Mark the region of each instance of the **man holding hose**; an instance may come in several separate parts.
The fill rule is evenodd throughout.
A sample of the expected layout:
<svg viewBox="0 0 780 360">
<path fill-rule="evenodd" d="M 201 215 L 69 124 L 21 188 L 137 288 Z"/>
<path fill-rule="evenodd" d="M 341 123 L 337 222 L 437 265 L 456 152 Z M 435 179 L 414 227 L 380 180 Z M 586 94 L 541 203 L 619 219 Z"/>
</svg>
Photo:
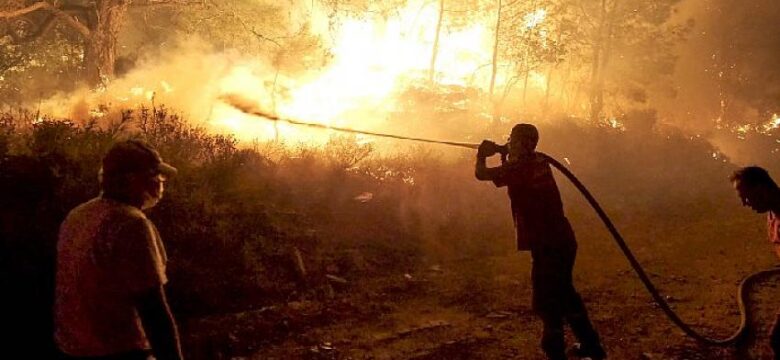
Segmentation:
<svg viewBox="0 0 780 360">
<path fill-rule="evenodd" d="M 562 201 L 549 164 L 535 150 L 539 137 L 538 130 L 531 124 L 518 124 L 513 128 L 506 148 L 487 140 L 481 143 L 478 150 L 475 174 L 478 180 L 491 181 L 498 187 L 507 186 L 516 233 L 518 251 L 531 251 L 532 263 L 533 309 L 543 322 L 542 349 L 550 360 L 565 360 L 566 356 L 563 325 L 566 320 L 581 344 L 575 351 L 578 356 L 598 360 L 606 358 L 606 354 L 591 323 L 582 300 L 573 285 L 572 273 L 576 255 L 577 245 L 573 231 L 563 211 Z M 497 153 L 508 155 L 508 160 L 498 167 L 488 168 L 485 159 Z"/>
</svg>

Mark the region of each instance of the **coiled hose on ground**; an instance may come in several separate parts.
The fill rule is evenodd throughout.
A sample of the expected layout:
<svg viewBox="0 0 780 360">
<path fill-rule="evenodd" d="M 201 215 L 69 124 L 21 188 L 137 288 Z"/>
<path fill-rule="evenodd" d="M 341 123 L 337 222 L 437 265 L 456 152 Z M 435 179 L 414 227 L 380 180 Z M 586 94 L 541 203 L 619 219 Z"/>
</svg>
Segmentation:
<svg viewBox="0 0 780 360">
<path fill-rule="evenodd" d="M 721 346 L 733 345 L 739 342 L 746 333 L 751 310 L 747 305 L 749 298 L 748 291 L 754 282 L 767 277 L 780 274 L 780 268 L 774 268 L 756 272 L 747 276 L 740 282 L 737 292 L 737 302 L 740 314 L 740 323 L 738 328 L 731 336 L 724 338 L 712 338 L 699 333 L 681 319 L 659 292 L 629 248 L 621 235 L 605 212 L 589 191 L 570 170 L 551 156 L 541 153 L 547 161 L 564 175 L 577 188 L 597 214 L 607 228 L 628 261 L 653 299 L 671 321 L 687 335 L 699 341 L 710 345 Z"/>
<path fill-rule="evenodd" d="M 748 291 L 755 282 L 764 278 L 780 274 L 780 267 L 756 272 L 745 277 L 738 286 L 737 295 L 737 302 L 740 314 L 740 324 L 737 330 L 727 338 L 712 338 L 699 333 L 681 319 L 657 289 L 629 248 L 609 217 L 589 191 L 569 169 L 552 157 L 543 153 L 538 153 L 563 174 L 577 188 L 597 214 L 607 228 L 635 272 L 653 299 L 672 322 L 686 334 L 696 340 L 706 344 L 718 346 L 727 346 L 737 344 L 747 332 L 750 315 L 750 310 L 747 304 L 749 297 Z M 437 144 L 474 149 L 478 148 L 479 144 L 438 140 L 405 136 L 353 129 L 284 118 L 258 110 L 253 105 L 236 96 L 223 96 L 222 100 L 242 111 L 272 121 L 281 121 L 297 125 L 349 133 Z"/>
</svg>

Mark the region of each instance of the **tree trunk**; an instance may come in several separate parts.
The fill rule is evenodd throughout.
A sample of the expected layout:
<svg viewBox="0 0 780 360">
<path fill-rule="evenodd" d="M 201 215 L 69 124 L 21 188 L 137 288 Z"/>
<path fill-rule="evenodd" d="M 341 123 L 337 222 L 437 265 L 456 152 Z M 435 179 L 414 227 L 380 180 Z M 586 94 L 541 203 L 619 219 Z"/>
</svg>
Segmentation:
<svg viewBox="0 0 780 360">
<path fill-rule="evenodd" d="M 435 66 L 438 53 L 439 42 L 441 30 L 444 14 L 444 0 L 440 0 L 440 4 L 439 15 L 436 27 L 435 36 L 432 51 L 432 53 L 429 70 L 429 83 L 434 84 Z"/>
<path fill-rule="evenodd" d="M 527 90 L 528 86 L 529 74 L 530 70 L 529 70 L 528 66 L 525 66 L 524 77 L 523 87 L 522 96 L 522 104 L 524 105 L 526 104 Z"/>
<path fill-rule="evenodd" d="M 272 90 L 272 113 L 277 115 L 277 94 L 276 96 L 279 71 L 280 73 L 279 67 L 277 66 L 274 78 Z M 277 143 L 280 141 L 280 130 L 278 125 L 280 121 L 273 121 L 274 129 L 274 142 Z"/>
<path fill-rule="evenodd" d="M 548 69 L 547 75 L 545 81 L 545 91 L 542 110 L 543 115 L 546 115 L 549 107 L 549 100 L 551 92 L 550 88 L 551 88 L 552 81 L 551 80 L 556 66 L 550 65 Z"/>
<path fill-rule="evenodd" d="M 90 29 L 90 35 L 85 38 L 84 58 L 85 78 L 91 87 L 104 85 L 115 77 L 115 64 L 117 49 L 117 36 L 123 24 L 130 0 L 98 0 L 95 5 L 95 20 Z"/>
<path fill-rule="evenodd" d="M 594 40 L 592 64 L 590 82 L 590 113 L 589 118 L 592 123 L 596 123 L 599 119 L 603 105 L 603 89 L 600 88 L 599 83 L 601 76 L 601 59 L 605 38 L 604 34 L 606 26 L 606 0 L 601 0 L 601 5 L 598 32 Z"/>
<path fill-rule="evenodd" d="M 489 92 L 491 99 L 494 93 L 495 81 L 497 74 L 497 67 L 499 44 L 499 40 L 501 21 L 501 16 L 503 1 L 499 0 L 498 4 L 496 25 L 495 26 L 495 36 L 493 49 L 492 60 L 492 68 L 490 82 Z"/>
<path fill-rule="evenodd" d="M 599 74 L 598 85 L 598 102 L 600 110 L 603 111 L 604 103 L 604 86 L 614 43 L 614 31 L 616 12 L 618 4 L 618 0 L 615 0 L 608 15 L 609 20 L 607 28 L 607 35 L 605 41 L 604 50 L 601 57 L 601 64 L 600 66 L 601 70 Z"/>
<path fill-rule="evenodd" d="M 522 96 L 522 104 L 525 105 L 526 103 L 527 92 L 529 75 L 531 65 L 529 60 L 530 56 L 529 44 L 531 35 L 531 28 L 526 29 L 526 34 L 524 38 L 524 44 L 525 54 L 523 62 L 524 72 L 524 80 Z M 531 9 L 535 9 L 537 5 L 535 0 L 531 4 Z"/>
<path fill-rule="evenodd" d="M 598 49 L 599 55 L 594 57 L 594 70 L 597 69 L 592 75 L 591 80 L 592 89 L 591 98 L 591 110 L 590 119 L 593 123 L 598 120 L 604 108 L 604 87 L 607 69 L 611 56 L 612 50 L 614 43 L 614 31 L 618 1 L 614 1 L 611 8 L 607 11 L 606 0 L 602 0 L 602 18 L 600 26 L 600 31 Z"/>
<path fill-rule="evenodd" d="M 546 115 L 548 109 L 549 103 L 549 99 L 551 92 L 551 84 L 552 84 L 551 80 L 554 72 L 558 66 L 557 61 L 554 65 L 550 65 L 548 71 L 546 79 L 545 92 L 543 106 L 543 114 Z M 560 44 L 562 36 L 562 31 L 559 30 L 557 35 L 556 44 Z"/>
</svg>

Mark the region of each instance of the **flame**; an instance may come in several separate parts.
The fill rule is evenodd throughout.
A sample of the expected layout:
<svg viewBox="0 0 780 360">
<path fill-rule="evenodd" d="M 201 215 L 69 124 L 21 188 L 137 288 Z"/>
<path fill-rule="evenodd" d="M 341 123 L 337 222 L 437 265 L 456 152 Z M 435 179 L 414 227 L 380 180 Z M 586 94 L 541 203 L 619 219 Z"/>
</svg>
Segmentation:
<svg viewBox="0 0 780 360">
<path fill-rule="evenodd" d="M 606 119 L 605 118 L 605 123 L 608 127 L 621 131 L 625 131 L 625 124 L 624 124 L 615 117 L 614 116 Z"/>
<path fill-rule="evenodd" d="M 83 96 L 79 101 L 93 105 L 110 103 L 124 107 L 158 105 L 162 104 L 182 112 L 185 116 L 216 131 L 233 133 L 239 140 L 262 140 L 279 139 L 286 142 L 326 142 L 330 136 L 329 131 L 305 129 L 284 123 L 266 121 L 244 113 L 218 100 L 222 95 L 237 94 L 254 102 L 254 107 L 283 118 L 297 119 L 329 125 L 376 131 L 381 130 L 404 134 L 404 129 L 396 128 L 387 120 L 398 110 L 397 95 L 410 85 L 428 81 L 439 13 L 438 2 L 426 0 L 411 0 L 390 15 L 353 17 L 340 14 L 335 26 L 331 13 L 314 5 L 297 5 L 305 7 L 308 30 L 322 40 L 330 55 L 327 65 L 320 69 L 311 69 L 303 73 L 289 74 L 273 66 L 270 59 L 246 58 L 231 52 L 217 53 L 197 42 L 191 51 L 174 51 L 110 84 L 107 88 Z M 490 83 L 495 21 L 491 16 L 469 18 L 468 23 L 441 27 L 433 79 L 436 84 L 475 87 L 487 90 Z M 546 9 L 536 9 L 521 18 L 526 29 L 539 28 L 547 18 Z M 546 86 L 546 76 L 533 70 L 528 77 L 528 87 L 543 90 Z M 495 83 L 499 88 L 511 80 L 505 66 L 500 66 Z M 61 107 L 63 99 L 51 100 L 52 108 Z M 103 112 L 92 112 L 90 116 L 105 116 Z M 361 143 L 373 140 L 361 137 Z M 435 129 L 435 121 L 428 129 Z"/>
<path fill-rule="evenodd" d="M 434 2 L 411 1 L 395 15 L 386 19 L 345 18 L 334 34 L 326 34 L 329 29 L 322 25 L 327 16 L 313 11 L 312 29 L 323 38 L 334 38 L 330 51 L 334 58 L 326 69 L 313 78 L 291 78 L 280 76 L 277 84 L 289 90 L 283 99 L 255 88 L 263 82 L 261 78 L 240 67 L 222 81 L 222 91 L 229 93 L 264 95 L 255 99 L 261 108 L 271 109 L 280 116 L 319 122 L 327 125 L 346 126 L 368 129 L 383 125 L 388 114 L 396 108 L 393 95 L 412 81 L 426 80 L 429 71 L 439 10 Z M 489 65 L 492 55 L 493 28 L 490 21 L 485 20 L 457 30 L 442 30 L 439 41 L 434 78 L 438 84 L 487 87 L 489 83 Z M 282 124 L 277 126 L 259 125 L 257 120 L 220 105 L 212 117 L 216 126 L 224 126 L 241 137 L 261 137 L 278 136 L 299 141 L 308 141 L 324 137 L 321 131 L 314 133 Z M 543 20 L 545 12 L 528 14 L 534 26 Z M 533 84 L 542 83 L 535 75 Z"/>
<path fill-rule="evenodd" d="M 524 23 L 527 29 L 532 29 L 538 26 L 543 23 L 546 18 L 547 14 L 547 9 L 541 8 L 524 15 Z"/>
<path fill-rule="evenodd" d="M 770 132 L 776 129 L 780 128 L 780 115 L 776 113 L 775 113 L 770 120 L 770 121 L 765 124 L 764 123 L 763 129 L 764 127 L 765 132 Z"/>
</svg>

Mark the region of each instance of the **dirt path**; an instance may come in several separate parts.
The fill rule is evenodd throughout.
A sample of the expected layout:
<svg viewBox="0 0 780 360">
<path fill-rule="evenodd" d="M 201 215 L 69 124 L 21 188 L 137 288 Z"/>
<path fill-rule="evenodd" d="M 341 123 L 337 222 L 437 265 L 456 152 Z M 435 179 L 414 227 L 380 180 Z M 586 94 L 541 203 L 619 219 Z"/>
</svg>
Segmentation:
<svg viewBox="0 0 780 360">
<path fill-rule="evenodd" d="M 186 332 L 203 334 L 218 328 L 225 334 L 188 340 L 211 358 L 269 359 L 544 359 L 538 347 L 541 324 L 530 310 L 530 283 L 527 272 L 528 259 L 522 256 L 509 256 L 465 260 L 364 280 L 344 279 L 347 283 L 335 283 L 328 301 L 297 301 L 249 312 L 202 319 L 187 325 Z M 576 281 L 611 359 L 743 359 L 733 350 L 700 346 L 687 338 L 667 321 L 627 270 L 614 270 L 605 265 L 598 279 L 585 282 L 581 270 Z M 714 329 L 716 337 L 725 335 L 735 327 L 738 319 L 733 310 L 733 301 L 728 294 L 714 299 L 703 291 L 682 293 L 678 290 L 689 281 L 679 277 L 658 278 L 659 287 L 676 290 L 670 300 L 684 318 L 705 329 Z M 768 358 L 765 341 L 760 340 L 751 350 L 756 359 Z M 773 305 L 763 307 L 759 321 L 765 328 L 770 321 Z M 765 304 L 769 304 L 777 289 L 763 288 L 758 297 Z M 730 289 L 733 285 L 725 283 L 722 289 Z M 567 334 L 568 344 L 575 341 Z"/>
</svg>

